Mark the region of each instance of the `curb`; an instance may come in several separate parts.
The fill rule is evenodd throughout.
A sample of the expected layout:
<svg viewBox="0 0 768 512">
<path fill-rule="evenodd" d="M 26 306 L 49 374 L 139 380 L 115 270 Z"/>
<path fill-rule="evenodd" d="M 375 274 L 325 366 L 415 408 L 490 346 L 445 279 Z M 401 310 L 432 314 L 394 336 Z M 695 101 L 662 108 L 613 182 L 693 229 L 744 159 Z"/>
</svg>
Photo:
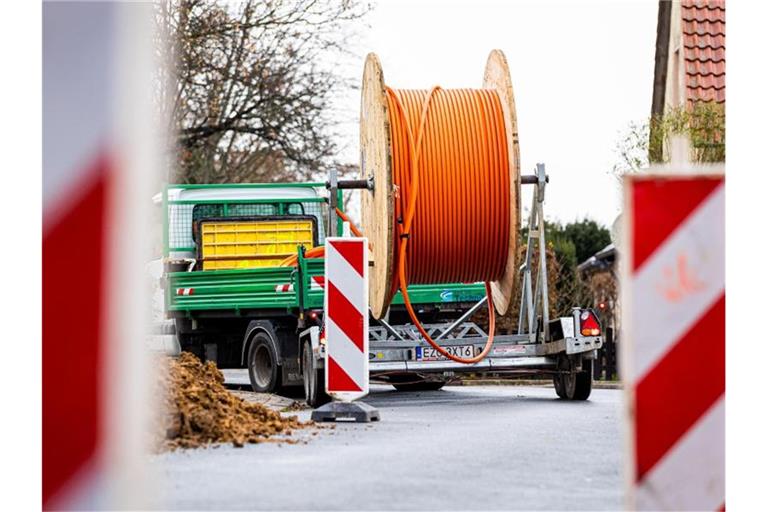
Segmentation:
<svg viewBox="0 0 768 512">
<path fill-rule="evenodd" d="M 536 386 L 540 387 L 553 388 L 553 384 L 550 380 L 536 379 L 479 379 L 475 380 L 460 380 L 449 385 L 464 386 Z M 593 381 L 593 389 L 623 389 L 623 383 L 619 381 Z"/>
</svg>

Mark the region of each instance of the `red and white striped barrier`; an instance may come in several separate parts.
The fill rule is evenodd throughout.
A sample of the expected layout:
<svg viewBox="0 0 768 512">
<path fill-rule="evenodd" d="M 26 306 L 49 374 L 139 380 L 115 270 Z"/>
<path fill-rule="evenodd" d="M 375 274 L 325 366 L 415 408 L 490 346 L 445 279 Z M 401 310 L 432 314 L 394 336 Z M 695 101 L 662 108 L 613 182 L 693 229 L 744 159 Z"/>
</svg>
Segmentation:
<svg viewBox="0 0 768 512">
<path fill-rule="evenodd" d="M 146 205 L 152 192 L 149 174 L 160 171 L 153 153 L 159 133 L 151 133 L 153 78 L 153 6 L 146 4 L 48 2 L 43 5 L 43 201 L 42 436 L 42 509 L 145 509 L 150 501 L 146 481 L 144 430 L 149 411 L 143 339 L 149 323 L 144 268 L 149 256 L 147 229 L 151 226 Z"/>
<path fill-rule="evenodd" d="M 326 381 L 326 391 L 338 400 L 351 401 L 367 395 L 369 388 L 368 336 L 368 238 L 328 238 L 326 242 L 325 267 L 325 287 Z"/>
<path fill-rule="evenodd" d="M 639 510 L 719 510 L 725 507 L 725 191 L 723 175 L 707 176 L 636 176 L 628 178 L 625 190 L 626 235 L 624 297 L 623 377 L 626 385 L 629 433 L 628 508 Z"/>
</svg>

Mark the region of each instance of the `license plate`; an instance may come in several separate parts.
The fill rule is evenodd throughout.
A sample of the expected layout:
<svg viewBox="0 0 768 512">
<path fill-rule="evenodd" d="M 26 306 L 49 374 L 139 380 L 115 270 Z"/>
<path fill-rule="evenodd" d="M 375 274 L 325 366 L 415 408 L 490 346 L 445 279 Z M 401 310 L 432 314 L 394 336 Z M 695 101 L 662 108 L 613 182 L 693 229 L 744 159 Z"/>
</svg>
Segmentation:
<svg viewBox="0 0 768 512">
<path fill-rule="evenodd" d="M 448 358 L 439 353 L 437 350 L 432 347 L 416 347 L 415 352 L 416 360 L 421 361 L 430 361 L 447 360 Z M 475 356 L 475 345 L 457 345 L 455 346 L 448 346 L 444 347 L 451 355 L 462 358 L 470 358 Z"/>
</svg>

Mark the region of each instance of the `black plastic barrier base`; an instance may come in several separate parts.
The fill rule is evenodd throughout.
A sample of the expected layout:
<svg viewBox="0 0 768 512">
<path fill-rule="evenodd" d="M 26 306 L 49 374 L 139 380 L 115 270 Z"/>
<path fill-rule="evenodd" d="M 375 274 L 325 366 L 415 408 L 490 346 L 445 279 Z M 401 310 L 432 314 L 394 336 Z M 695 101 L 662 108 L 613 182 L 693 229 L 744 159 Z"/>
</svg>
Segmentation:
<svg viewBox="0 0 768 512">
<path fill-rule="evenodd" d="M 358 401 L 352 402 L 347 402 L 333 401 L 314 410 L 312 413 L 311 420 L 319 422 L 350 421 L 357 422 L 365 422 L 380 421 L 380 416 L 379 411 L 375 408 L 363 402 Z"/>
</svg>

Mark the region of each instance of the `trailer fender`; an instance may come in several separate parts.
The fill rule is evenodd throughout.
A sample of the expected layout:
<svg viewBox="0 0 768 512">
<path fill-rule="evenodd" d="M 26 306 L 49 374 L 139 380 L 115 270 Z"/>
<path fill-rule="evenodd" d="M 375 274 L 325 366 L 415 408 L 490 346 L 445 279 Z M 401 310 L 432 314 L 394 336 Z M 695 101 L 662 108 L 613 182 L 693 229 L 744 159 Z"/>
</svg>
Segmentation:
<svg viewBox="0 0 768 512">
<path fill-rule="evenodd" d="M 281 367 L 283 362 L 281 346 L 276 340 L 276 335 L 272 324 L 270 321 L 262 320 L 254 320 L 249 323 L 243 340 L 241 352 L 241 365 L 245 365 L 245 359 L 251 342 L 254 336 L 257 332 L 262 332 L 266 334 L 277 356 L 277 364 Z"/>
</svg>

